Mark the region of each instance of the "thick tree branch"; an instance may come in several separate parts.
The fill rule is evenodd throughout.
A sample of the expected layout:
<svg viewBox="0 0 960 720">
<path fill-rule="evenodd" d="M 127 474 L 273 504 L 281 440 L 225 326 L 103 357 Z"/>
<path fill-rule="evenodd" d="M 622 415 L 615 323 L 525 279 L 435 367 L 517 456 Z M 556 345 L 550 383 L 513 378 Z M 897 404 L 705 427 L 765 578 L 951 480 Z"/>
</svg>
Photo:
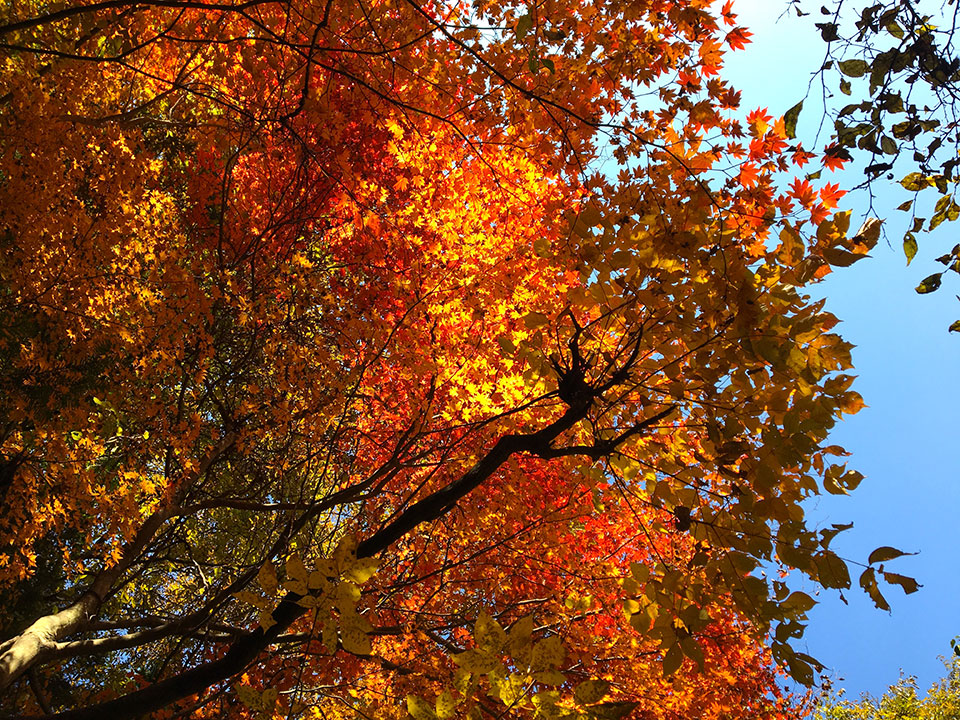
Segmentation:
<svg viewBox="0 0 960 720">
<path fill-rule="evenodd" d="M 47 716 L 59 720 L 102 720 L 105 716 L 115 720 L 128 720 L 160 709 L 241 673 L 269 646 L 278 641 L 280 636 L 308 610 L 296 603 L 303 596 L 289 592 L 272 614 L 275 624 L 265 630 L 261 627 L 234 642 L 222 658 L 197 667 L 106 703 Z M 358 545 L 357 557 L 372 557 L 384 551 L 399 539 L 421 525 L 442 517 L 464 497 L 492 476 L 510 456 L 519 453 L 539 454 L 547 451 L 555 440 L 586 417 L 592 403 L 593 397 L 587 397 L 568 407 L 564 414 L 539 431 L 527 434 L 512 434 L 501 437 L 474 466 L 458 479 L 414 504 L 394 520 Z"/>
<path fill-rule="evenodd" d="M 615 452 L 620 445 L 631 437 L 637 435 L 653 426 L 670 415 L 676 409 L 676 405 L 671 405 L 659 412 L 632 426 L 618 435 L 608 440 L 596 442 L 592 445 L 580 445 L 556 448 L 550 447 L 543 451 L 535 453 L 538 457 L 546 459 L 575 456 L 582 457 L 588 457 L 594 460 L 598 460 Z"/>
</svg>

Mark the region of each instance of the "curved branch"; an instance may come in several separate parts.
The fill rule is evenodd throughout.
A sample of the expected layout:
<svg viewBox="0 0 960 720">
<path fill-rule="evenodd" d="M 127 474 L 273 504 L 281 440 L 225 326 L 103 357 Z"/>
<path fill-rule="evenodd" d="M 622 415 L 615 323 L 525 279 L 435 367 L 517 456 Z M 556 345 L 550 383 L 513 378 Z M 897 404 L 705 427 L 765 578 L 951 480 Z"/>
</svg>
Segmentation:
<svg viewBox="0 0 960 720">
<path fill-rule="evenodd" d="M 243 12 L 249 8 L 265 4 L 274 4 L 277 0 L 248 0 L 239 4 L 221 3 L 207 3 L 194 0 L 140 0 L 136 2 L 129 0 L 105 0 L 88 5 L 68 7 L 57 11 L 0 26 L 0 37 L 19 31 L 42 26 L 88 13 L 133 6 L 142 7 L 157 7 L 227 12 Z"/>
</svg>

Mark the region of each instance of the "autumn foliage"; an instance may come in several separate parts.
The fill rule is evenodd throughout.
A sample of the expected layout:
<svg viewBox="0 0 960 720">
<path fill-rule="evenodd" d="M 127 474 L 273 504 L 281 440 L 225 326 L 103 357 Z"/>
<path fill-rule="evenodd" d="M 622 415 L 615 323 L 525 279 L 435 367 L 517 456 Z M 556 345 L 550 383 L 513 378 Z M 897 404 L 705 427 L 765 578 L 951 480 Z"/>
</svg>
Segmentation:
<svg viewBox="0 0 960 720">
<path fill-rule="evenodd" d="M 741 115 L 738 92 L 722 79 L 723 54 L 749 40 L 731 8 L 700 0 L 457 2 L 404 0 L 48 3 L 7 2 L 0 20 L 0 383 L 0 603 L 0 706 L 7 714 L 72 718 L 415 717 L 769 718 L 798 716 L 804 708 L 779 689 L 784 672 L 809 683 L 816 662 L 791 649 L 814 600 L 789 588 L 776 570 L 797 569 L 825 587 L 848 587 L 848 566 L 827 547 L 838 529 L 807 528 L 800 502 L 814 492 L 852 490 L 861 476 L 831 461 L 845 452 L 824 442 L 834 421 L 863 404 L 851 387 L 849 345 L 830 332 L 837 320 L 802 294 L 803 286 L 866 253 L 877 234 L 850 232 L 837 187 L 793 178 L 794 168 L 815 159 L 764 109 Z M 860 579 L 876 597 L 879 567 Z"/>
</svg>

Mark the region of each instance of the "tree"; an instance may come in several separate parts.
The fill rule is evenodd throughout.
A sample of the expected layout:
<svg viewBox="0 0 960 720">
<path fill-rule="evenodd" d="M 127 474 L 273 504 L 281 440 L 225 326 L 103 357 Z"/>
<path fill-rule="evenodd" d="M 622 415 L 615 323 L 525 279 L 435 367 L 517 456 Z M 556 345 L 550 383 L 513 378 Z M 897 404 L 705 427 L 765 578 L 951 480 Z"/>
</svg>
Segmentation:
<svg viewBox="0 0 960 720">
<path fill-rule="evenodd" d="M 844 699 L 841 691 L 836 697 L 832 697 L 818 707 L 814 717 L 818 720 L 897 720 L 909 718 L 920 720 L 957 717 L 960 712 L 960 668 L 957 657 L 944 661 L 946 676 L 932 685 L 924 698 L 918 697 L 916 677 L 902 678 L 889 688 L 880 698 L 862 697 L 856 702 Z"/>
<path fill-rule="evenodd" d="M 862 256 L 878 238 L 871 228 L 851 234 L 838 187 L 799 180 L 780 190 L 774 176 L 813 156 L 788 140 L 785 122 L 757 110 L 738 120 L 738 93 L 718 77 L 725 49 L 747 41 L 728 3 L 717 17 L 702 0 L 582 4 L 362 2 L 9 3 L 4 9 L 0 147 L 3 423 L 0 481 L 0 579 L 7 616 L 0 645 L 0 684 L 7 713 L 81 718 L 363 715 L 432 718 L 459 714 L 545 716 L 769 717 L 800 712 L 777 688 L 778 666 L 809 683 L 817 662 L 791 649 L 814 600 L 759 568 L 796 568 L 827 588 L 850 586 L 848 565 L 828 548 L 840 528 L 808 528 L 800 504 L 809 494 L 853 490 L 862 476 L 830 459 L 846 453 L 825 441 L 835 420 L 863 405 L 851 387 L 849 345 L 830 331 L 837 320 L 800 292 L 805 285 Z M 859 581 L 881 603 L 877 573 L 911 591 L 916 583 L 883 569 L 900 552 L 881 547 Z"/>
<path fill-rule="evenodd" d="M 878 182 L 896 180 L 907 193 L 897 210 L 909 214 L 902 243 L 908 266 L 919 251 L 918 236 L 960 216 L 960 205 L 957 201 L 957 102 L 960 85 L 960 61 L 953 43 L 959 17 L 945 6 L 914 1 L 851 3 L 840 0 L 820 7 L 816 27 L 828 48 L 819 72 L 825 98 L 835 90 L 850 100 L 823 108 L 833 122 L 833 137 L 827 151 L 839 160 L 862 157 L 864 178 L 860 186 L 869 191 L 870 213 L 888 214 L 887 208 L 874 208 L 873 190 Z M 938 290 L 948 272 L 960 273 L 960 244 L 935 259 L 944 268 L 927 276 L 915 289 L 922 294 Z M 812 15 L 799 0 L 789 3 L 798 16 Z M 949 328 L 960 333 L 960 319 Z M 803 106 L 802 102 L 793 109 L 795 119 Z"/>
</svg>

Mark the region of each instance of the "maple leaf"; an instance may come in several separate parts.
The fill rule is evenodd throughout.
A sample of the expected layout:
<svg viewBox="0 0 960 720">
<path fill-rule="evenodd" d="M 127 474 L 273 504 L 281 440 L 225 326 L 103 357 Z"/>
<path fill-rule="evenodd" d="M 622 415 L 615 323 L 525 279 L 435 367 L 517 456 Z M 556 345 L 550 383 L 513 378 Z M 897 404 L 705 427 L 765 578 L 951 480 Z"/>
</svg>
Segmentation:
<svg viewBox="0 0 960 720">
<path fill-rule="evenodd" d="M 730 109 L 735 109 L 739 107 L 741 100 L 741 92 L 728 87 L 718 98 L 718 100 L 720 107 Z"/>
<path fill-rule="evenodd" d="M 749 38 L 754 34 L 744 28 L 738 27 L 729 32 L 726 37 L 726 42 L 732 49 L 737 50 L 742 49 L 750 42 Z"/>
<path fill-rule="evenodd" d="M 796 177 L 790 187 L 790 194 L 804 207 L 809 207 L 816 201 L 816 193 L 808 180 L 802 180 Z"/>
<path fill-rule="evenodd" d="M 839 170 L 843 168 L 844 163 L 850 161 L 852 157 L 847 149 L 836 145 L 831 145 L 826 148 L 823 158 L 823 162 L 825 167 L 832 171 Z"/>
<path fill-rule="evenodd" d="M 838 207 L 839 200 L 847 193 L 840 189 L 838 184 L 826 184 L 819 192 L 820 198 L 824 206 L 829 209 Z"/>
<path fill-rule="evenodd" d="M 753 110 L 748 114 L 746 119 L 752 134 L 756 137 L 762 137 L 770 127 L 773 119 L 767 112 L 767 108 Z"/>
<path fill-rule="evenodd" d="M 821 224 L 829 215 L 829 208 L 821 202 L 815 202 L 808 206 L 810 213 L 811 222 L 815 225 Z"/>
<path fill-rule="evenodd" d="M 721 15 L 726 23 L 732 26 L 737 16 L 733 11 L 733 0 L 726 0 L 721 9 Z"/>
<path fill-rule="evenodd" d="M 814 153 L 804 150 L 799 143 L 792 154 L 792 162 L 801 168 L 815 157 Z"/>
<path fill-rule="evenodd" d="M 745 163 L 739 167 L 740 169 L 738 177 L 738 182 L 744 187 L 748 188 L 753 186 L 757 183 L 758 177 L 758 167 L 753 163 Z"/>
</svg>

